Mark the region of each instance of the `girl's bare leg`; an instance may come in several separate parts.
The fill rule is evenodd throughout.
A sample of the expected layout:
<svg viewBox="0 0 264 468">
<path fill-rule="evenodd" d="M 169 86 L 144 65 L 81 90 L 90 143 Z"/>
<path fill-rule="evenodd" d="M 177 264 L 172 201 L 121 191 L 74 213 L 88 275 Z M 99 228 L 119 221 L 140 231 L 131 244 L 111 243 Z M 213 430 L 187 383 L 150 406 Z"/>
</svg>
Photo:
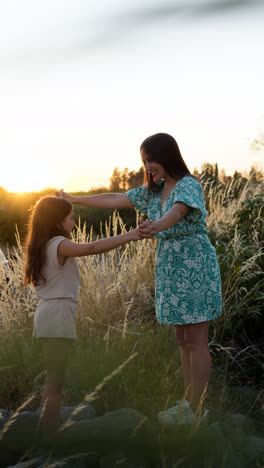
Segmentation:
<svg viewBox="0 0 264 468">
<path fill-rule="evenodd" d="M 63 394 L 63 388 L 65 373 L 69 352 L 72 346 L 72 340 L 48 338 L 44 340 L 44 349 L 47 371 L 47 375 L 41 401 L 42 409 L 42 425 L 44 433 L 48 434 L 52 431 L 56 430 L 60 423 L 60 413 Z"/>
<path fill-rule="evenodd" d="M 63 382 L 58 379 L 56 375 L 47 375 L 45 386 L 42 397 L 42 409 L 43 407 L 42 416 L 42 421 L 43 430 L 46 434 L 54 430 L 59 426 L 60 422 L 60 413 L 62 397 L 62 390 Z"/>
</svg>

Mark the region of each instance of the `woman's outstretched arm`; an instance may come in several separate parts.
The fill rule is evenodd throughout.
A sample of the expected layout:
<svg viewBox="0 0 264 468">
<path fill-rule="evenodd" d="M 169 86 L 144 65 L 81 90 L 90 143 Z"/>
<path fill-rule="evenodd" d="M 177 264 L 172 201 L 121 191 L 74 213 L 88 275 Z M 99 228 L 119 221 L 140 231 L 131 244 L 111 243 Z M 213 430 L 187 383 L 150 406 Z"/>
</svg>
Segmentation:
<svg viewBox="0 0 264 468">
<path fill-rule="evenodd" d="M 122 208 L 131 208 L 136 207 L 132 201 L 131 202 L 125 193 L 105 193 L 97 195 L 85 196 L 76 197 L 71 195 L 61 190 L 55 193 L 57 197 L 64 198 L 73 204 L 77 204 L 90 207 L 99 208 L 117 209 Z"/>
<path fill-rule="evenodd" d="M 160 232 L 169 228 L 176 224 L 181 218 L 188 214 L 191 209 L 190 207 L 180 202 L 176 202 L 165 215 L 156 221 L 148 220 L 143 223 L 139 225 L 139 234 L 144 238 L 152 238 Z"/>
</svg>

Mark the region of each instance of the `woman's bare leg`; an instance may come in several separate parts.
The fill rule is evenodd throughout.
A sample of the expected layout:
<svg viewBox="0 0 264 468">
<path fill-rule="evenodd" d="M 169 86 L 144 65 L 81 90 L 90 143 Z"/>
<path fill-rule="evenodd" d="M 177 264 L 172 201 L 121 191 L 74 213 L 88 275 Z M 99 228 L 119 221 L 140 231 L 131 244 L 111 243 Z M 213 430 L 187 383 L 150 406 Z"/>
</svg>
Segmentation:
<svg viewBox="0 0 264 468">
<path fill-rule="evenodd" d="M 184 325 L 184 347 L 188 349 L 190 354 L 191 378 L 191 392 L 190 405 L 194 411 L 196 409 L 202 396 L 206 391 L 209 381 L 211 366 L 211 358 L 208 346 L 208 337 L 209 321 L 195 324 Z"/>
<path fill-rule="evenodd" d="M 184 381 L 185 399 L 190 400 L 191 396 L 191 359 L 190 350 L 185 346 L 184 339 L 184 325 L 174 325 L 174 329 L 177 342 L 180 348 L 181 360 L 183 376 Z"/>
</svg>

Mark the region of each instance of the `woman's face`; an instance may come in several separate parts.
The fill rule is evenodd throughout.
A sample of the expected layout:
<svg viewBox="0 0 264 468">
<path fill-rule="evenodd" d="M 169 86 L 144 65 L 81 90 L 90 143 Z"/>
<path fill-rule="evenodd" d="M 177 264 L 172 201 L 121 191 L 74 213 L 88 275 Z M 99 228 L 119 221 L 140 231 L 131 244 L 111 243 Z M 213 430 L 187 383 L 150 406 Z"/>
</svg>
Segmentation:
<svg viewBox="0 0 264 468">
<path fill-rule="evenodd" d="M 72 230 L 75 225 L 75 221 L 73 215 L 74 217 L 73 207 L 70 212 L 62 222 L 61 224 L 64 229 L 65 229 L 68 234 L 71 234 Z"/>
<path fill-rule="evenodd" d="M 143 149 L 141 152 L 142 163 L 148 173 L 149 172 L 152 176 L 154 182 L 163 179 L 167 179 L 165 178 L 169 175 L 167 173 L 161 164 L 155 161 L 152 161 L 151 159 Z"/>
</svg>

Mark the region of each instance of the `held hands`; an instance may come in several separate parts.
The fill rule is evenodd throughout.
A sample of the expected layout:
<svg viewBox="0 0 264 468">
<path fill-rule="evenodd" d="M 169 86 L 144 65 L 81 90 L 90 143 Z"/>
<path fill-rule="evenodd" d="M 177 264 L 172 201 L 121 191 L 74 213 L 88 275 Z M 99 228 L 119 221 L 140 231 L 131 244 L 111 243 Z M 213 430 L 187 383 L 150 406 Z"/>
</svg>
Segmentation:
<svg viewBox="0 0 264 468">
<path fill-rule="evenodd" d="M 141 218 L 140 220 L 139 218 L 139 225 L 138 227 L 140 239 L 148 238 L 152 238 L 159 232 L 158 230 L 155 222 L 151 220 L 149 220 L 142 222 Z"/>
<path fill-rule="evenodd" d="M 154 222 L 150 220 L 148 220 L 144 222 L 140 219 L 139 220 L 139 224 L 137 228 L 132 231 L 133 235 L 133 240 L 137 241 L 138 240 L 142 240 L 145 238 L 150 238 L 154 237 L 157 233 L 158 231 Z"/>
</svg>

